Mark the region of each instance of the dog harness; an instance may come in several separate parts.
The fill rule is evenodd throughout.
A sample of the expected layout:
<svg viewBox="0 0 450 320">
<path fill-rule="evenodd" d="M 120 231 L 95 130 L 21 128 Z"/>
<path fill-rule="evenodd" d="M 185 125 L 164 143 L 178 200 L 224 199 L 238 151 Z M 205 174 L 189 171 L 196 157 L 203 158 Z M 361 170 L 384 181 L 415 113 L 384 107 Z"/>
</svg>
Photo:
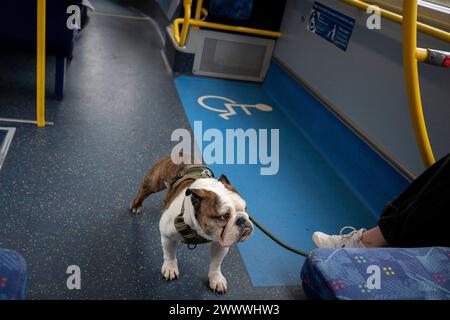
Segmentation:
<svg viewBox="0 0 450 320">
<path fill-rule="evenodd" d="M 204 165 L 197 165 L 188 165 L 176 176 L 172 179 L 165 197 L 164 203 L 165 207 L 169 198 L 169 196 L 173 189 L 180 184 L 185 181 L 191 180 L 193 182 L 198 179 L 207 178 L 214 178 L 214 174 L 211 169 Z M 185 209 L 184 204 L 186 197 L 183 201 L 180 214 L 175 218 L 174 223 L 175 227 L 177 231 L 183 238 L 183 243 L 187 244 L 189 249 L 195 249 L 198 244 L 202 244 L 207 243 L 211 241 L 199 235 L 198 233 L 185 223 L 184 218 L 184 213 Z"/>
</svg>

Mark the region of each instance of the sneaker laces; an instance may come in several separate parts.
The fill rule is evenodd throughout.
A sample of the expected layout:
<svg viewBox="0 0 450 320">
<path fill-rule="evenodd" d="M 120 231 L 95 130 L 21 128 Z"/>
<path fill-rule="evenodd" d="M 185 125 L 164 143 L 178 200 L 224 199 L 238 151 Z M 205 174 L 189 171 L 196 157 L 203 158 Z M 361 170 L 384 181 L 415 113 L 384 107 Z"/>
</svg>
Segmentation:
<svg viewBox="0 0 450 320">
<path fill-rule="evenodd" d="M 343 239 L 347 239 L 351 238 L 355 235 L 357 234 L 358 230 L 355 228 L 351 226 L 344 226 L 340 231 L 340 235 Z M 348 229 L 348 230 L 352 230 L 349 232 L 344 234 L 344 231 Z"/>
</svg>

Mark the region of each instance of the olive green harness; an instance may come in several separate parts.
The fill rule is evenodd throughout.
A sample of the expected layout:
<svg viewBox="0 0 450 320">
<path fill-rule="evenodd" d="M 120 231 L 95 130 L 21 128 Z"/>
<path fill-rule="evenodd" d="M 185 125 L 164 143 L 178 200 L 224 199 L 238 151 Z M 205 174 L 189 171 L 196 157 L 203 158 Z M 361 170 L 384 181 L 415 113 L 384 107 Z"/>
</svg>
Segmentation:
<svg viewBox="0 0 450 320">
<path fill-rule="evenodd" d="M 176 176 L 172 180 L 169 187 L 164 200 L 165 208 L 170 194 L 173 189 L 180 184 L 186 181 L 190 181 L 194 182 L 198 179 L 207 178 L 214 178 L 214 172 L 205 165 L 188 165 Z M 183 243 L 187 244 L 189 249 L 195 249 L 198 244 L 202 244 L 207 243 L 211 241 L 199 235 L 198 233 L 185 223 L 184 218 L 185 207 L 184 206 L 185 198 L 183 201 L 180 214 L 175 218 L 174 223 L 175 227 L 177 231 L 183 238 Z"/>
</svg>

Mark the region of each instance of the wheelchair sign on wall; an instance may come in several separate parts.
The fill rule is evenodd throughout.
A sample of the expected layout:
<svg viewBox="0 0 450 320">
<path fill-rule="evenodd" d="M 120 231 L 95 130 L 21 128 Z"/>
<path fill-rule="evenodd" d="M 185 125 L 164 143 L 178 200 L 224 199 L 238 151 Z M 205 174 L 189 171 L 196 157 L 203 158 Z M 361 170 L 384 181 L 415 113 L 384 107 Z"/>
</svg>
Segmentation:
<svg viewBox="0 0 450 320">
<path fill-rule="evenodd" d="M 231 116 L 239 115 L 236 110 L 242 110 L 247 116 L 251 116 L 252 114 L 251 110 L 253 109 L 264 112 L 270 112 L 274 109 L 271 106 L 264 104 L 259 103 L 255 104 L 242 104 L 228 98 L 223 97 L 219 96 L 208 95 L 197 98 L 199 105 L 206 109 L 211 111 L 218 112 L 220 117 L 226 120 L 229 120 Z"/>
<path fill-rule="evenodd" d="M 355 23 L 355 19 L 347 16 L 339 12 L 316 1 L 314 2 L 312 11 L 309 18 L 308 29 L 319 36 L 332 43 L 342 50 L 346 51 L 352 34 Z"/>
</svg>

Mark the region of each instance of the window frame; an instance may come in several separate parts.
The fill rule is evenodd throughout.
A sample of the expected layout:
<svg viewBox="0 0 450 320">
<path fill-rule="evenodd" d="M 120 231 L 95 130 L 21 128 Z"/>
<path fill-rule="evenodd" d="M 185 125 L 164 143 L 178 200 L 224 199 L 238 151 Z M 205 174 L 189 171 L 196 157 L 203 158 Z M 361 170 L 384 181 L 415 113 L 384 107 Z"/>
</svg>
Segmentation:
<svg viewBox="0 0 450 320">
<path fill-rule="evenodd" d="M 418 12 L 418 20 L 423 23 L 429 24 L 431 26 L 442 29 L 445 31 L 450 32 L 450 8 L 445 7 L 428 1 L 422 0 L 418 0 L 419 9 Z M 380 7 L 394 12 L 402 15 L 402 2 L 408 0 L 367 0 L 368 3 L 380 6 Z"/>
</svg>

